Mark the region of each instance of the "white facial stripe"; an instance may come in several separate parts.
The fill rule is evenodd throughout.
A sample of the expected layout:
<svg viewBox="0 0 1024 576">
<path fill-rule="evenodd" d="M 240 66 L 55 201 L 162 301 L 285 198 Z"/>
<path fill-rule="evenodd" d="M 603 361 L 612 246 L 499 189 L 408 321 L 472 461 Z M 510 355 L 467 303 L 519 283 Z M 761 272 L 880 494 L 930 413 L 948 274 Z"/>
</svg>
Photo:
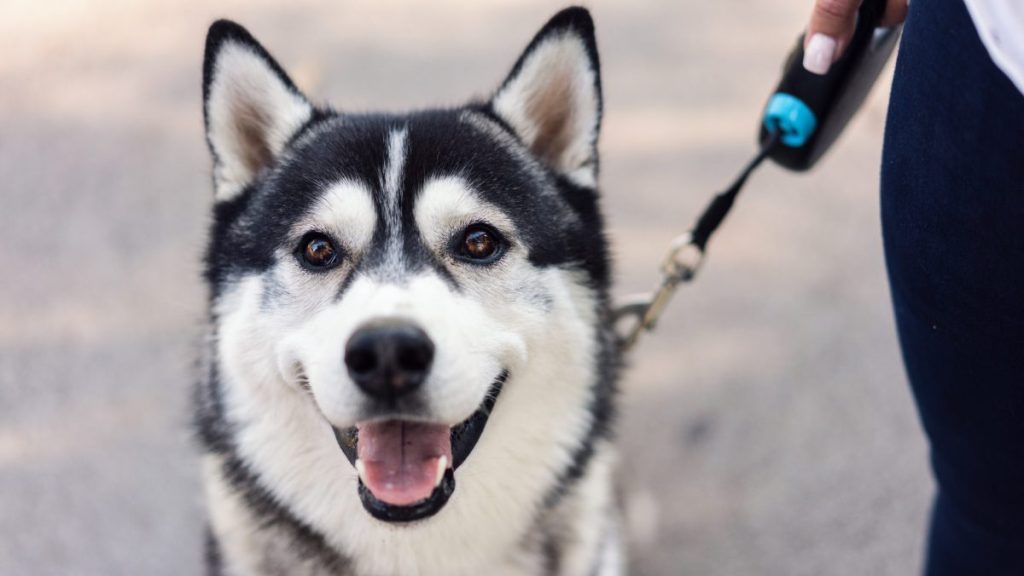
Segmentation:
<svg viewBox="0 0 1024 576">
<path fill-rule="evenodd" d="M 402 195 L 401 184 L 404 173 L 404 168 L 407 152 L 406 146 L 407 136 L 407 128 L 393 130 L 389 135 L 387 150 L 387 164 L 384 176 L 383 188 L 384 194 L 383 211 L 388 233 L 386 256 L 386 268 L 390 270 L 396 270 L 400 268 L 402 245 Z"/>
<path fill-rule="evenodd" d="M 515 225 L 502 211 L 478 197 L 469 184 L 463 178 L 455 176 L 428 179 L 417 198 L 414 216 L 420 233 L 430 246 L 436 249 L 445 246 L 450 235 L 464 227 L 475 222 L 485 222 L 493 226 L 507 237 L 515 237 Z"/>
<path fill-rule="evenodd" d="M 342 180 L 328 187 L 307 218 L 302 221 L 293 231 L 297 239 L 310 230 L 322 230 L 330 234 L 340 242 L 347 251 L 358 255 L 364 251 L 372 238 L 376 224 L 376 213 L 370 191 L 362 183 L 352 180 Z"/>
</svg>

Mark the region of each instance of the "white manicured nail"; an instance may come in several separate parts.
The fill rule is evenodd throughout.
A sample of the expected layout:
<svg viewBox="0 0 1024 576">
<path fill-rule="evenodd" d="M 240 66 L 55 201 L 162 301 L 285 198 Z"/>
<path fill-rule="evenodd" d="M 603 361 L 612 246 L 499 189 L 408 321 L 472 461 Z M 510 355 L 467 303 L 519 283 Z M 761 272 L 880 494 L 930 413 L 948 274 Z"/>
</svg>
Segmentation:
<svg viewBox="0 0 1024 576">
<path fill-rule="evenodd" d="M 815 33 L 810 39 L 806 47 L 803 62 L 804 68 L 813 73 L 823 75 L 827 73 L 832 63 L 836 51 L 837 43 L 835 39 L 826 35 L 819 33 Z"/>
</svg>

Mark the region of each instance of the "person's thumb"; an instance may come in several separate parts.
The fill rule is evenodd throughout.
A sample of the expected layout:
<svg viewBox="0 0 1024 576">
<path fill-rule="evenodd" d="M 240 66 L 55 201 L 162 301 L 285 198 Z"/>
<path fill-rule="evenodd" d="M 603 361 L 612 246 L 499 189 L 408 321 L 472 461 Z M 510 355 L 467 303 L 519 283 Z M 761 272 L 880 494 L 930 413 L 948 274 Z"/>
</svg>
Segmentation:
<svg viewBox="0 0 1024 576">
<path fill-rule="evenodd" d="M 852 37 L 855 28 L 857 13 L 861 0 L 816 0 L 805 39 L 803 65 L 808 71 L 818 74 L 826 74 L 831 65 L 840 55 Z"/>
</svg>

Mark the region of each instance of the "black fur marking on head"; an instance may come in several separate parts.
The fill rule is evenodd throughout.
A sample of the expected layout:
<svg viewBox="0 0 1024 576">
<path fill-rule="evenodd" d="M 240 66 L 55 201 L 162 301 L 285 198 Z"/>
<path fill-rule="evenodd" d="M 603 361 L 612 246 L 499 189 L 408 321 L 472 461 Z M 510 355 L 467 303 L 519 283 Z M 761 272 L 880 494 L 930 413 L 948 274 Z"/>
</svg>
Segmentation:
<svg viewBox="0 0 1024 576">
<path fill-rule="evenodd" d="M 594 288 L 606 287 L 609 282 L 607 255 L 596 191 L 576 185 L 555 171 L 547 170 L 547 182 L 536 178 L 537 166 L 528 166 L 489 135 L 458 120 L 461 113 L 482 114 L 519 139 L 488 102 L 459 109 L 433 110 L 406 115 L 341 115 L 318 109 L 275 161 L 237 196 L 215 209 L 215 224 L 207 259 L 207 277 L 217 289 L 234 272 L 260 272 L 272 265 L 274 249 L 290 225 L 310 210 L 326 184 L 346 177 L 361 182 L 372 191 L 379 218 L 383 220 L 381 180 L 387 165 L 388 135 L 401 126 L 408 129 L 402 186 L 403 262 L 407 272 L 432 266 L 451 284 L 455 278 L 423 245 L 415 230 L 412 214 L 416 194 L 430 176 L 462 176 L 488 200 L 513 217 L 525 240 L 531 262 L 538 266 L 565 265 L 585 270 Z M 582 41 L 593 73 L 600 117 L 600 85 L 599 64 L 592 20 L 584 8 L 571 8 L 561 11 L 540 30 L 514 66 L 508 79 L 514 78 L 534 48 L 553 34 L 573 33 Z M 219 21 L 210 28 L 204 65 L 204 101 L 208 97 L 218 52 L 227 41 L 240 42 L 259 56 L 290 91 L 302 96 L 281 67 L 245 29 L 229 21 Z M 383 246 L 387 232 L 379 219 L 372 246 Z M 379 263 L 380 253 L 368 254 L 362 263 L 366 270 Z M 558 190 L 556 195 L 545 194 L 545 188 Z"/>
<path fill-rule="evenodd" d="M 584 270 L 591 286 L 604 294 L 610 281 L 607 246 L 596 191 L 578 186 L 551 171 L 537 173 L 536 166 L 523 166 L 523 160 L 488 134 L 458 119 L 463 112 L 480 113 L 478 108 L 432 110 L 401 116 L 346 116 L 320 120 L 315 127 L 307 128 L 305 137 L 297 138 L 279 161 L 236 197 L 215 206 L 213 229 L 207 257 L 206 279 L 215 287 L 215 297 L 226 280 L 249 273 L 262 273 L 275 263 L 274 256 L 295 223 L 310 212 L 329 184 L 345 179 L 361 182 L 371 192 L 379 215 L 371 245 L 354 273 L 371 271 L 385 260 L 387 231 L 381 203 L 386 202 L 380 179 L 387 162 L 386 134 L 404 123 L 407 127 L 407 150 L 400 192 L 403 196 L 403 265 L 406 273 L 429 267 L 439 271 L 451 283 L 455 276 L 445 272 L 445 265 L 423 244 L 413 217 L 417 194 L 431 178 L 460 176 L 487 202 L 499 208 L 513 220 L 531 263 L 539 267 L 562 266 Z"/>
</svg>

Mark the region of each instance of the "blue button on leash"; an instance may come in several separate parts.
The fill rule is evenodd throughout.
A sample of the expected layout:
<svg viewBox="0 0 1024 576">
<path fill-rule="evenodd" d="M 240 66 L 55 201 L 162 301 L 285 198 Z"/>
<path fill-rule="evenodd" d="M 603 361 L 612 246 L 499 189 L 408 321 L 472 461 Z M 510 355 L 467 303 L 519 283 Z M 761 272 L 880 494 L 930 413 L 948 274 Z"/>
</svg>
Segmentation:
<svg viewBox="0 0 1024 576">
<path fill-rule="evenodd" d="M 772 133 L 781 132 L 780 140 L 783 144 L 790 147 L 799 147 L 804 145 L 813 133 L 817 126 L 817 119 L 814 113 L 807 104 L 795 96 L 785 93 L 776 93 L 771 97 L 764 111 L 763 122 L 765 128 Z"/>
</svg>

